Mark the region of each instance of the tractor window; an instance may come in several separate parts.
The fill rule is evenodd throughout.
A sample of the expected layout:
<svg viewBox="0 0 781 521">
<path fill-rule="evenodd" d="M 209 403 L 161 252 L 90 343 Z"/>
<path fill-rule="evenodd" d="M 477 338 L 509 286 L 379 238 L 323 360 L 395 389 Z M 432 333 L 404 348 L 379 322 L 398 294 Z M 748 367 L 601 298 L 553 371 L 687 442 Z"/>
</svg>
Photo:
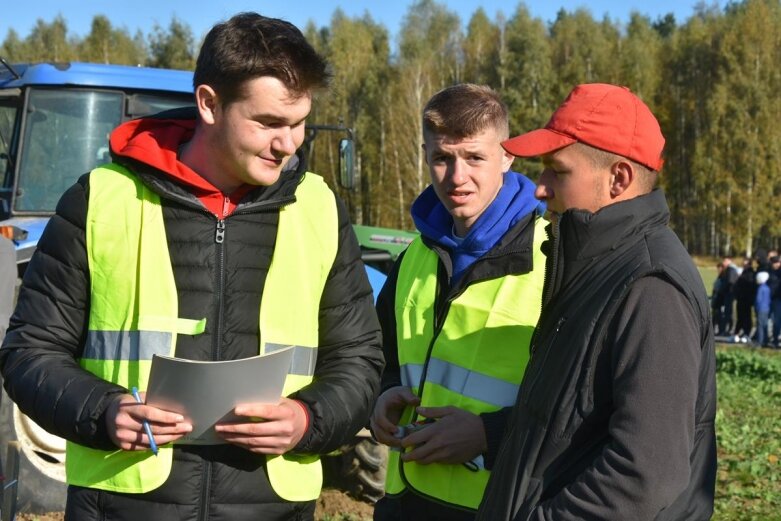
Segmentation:
<svg viewBox="0 0 781 521">
<path fill-rule="evenodd" d="M 12 97 L 0 97 L 0 219 L 8 217 L 10 206 L 12 188 L 10 188 L 13 168 L 13 135 L 19 103 L 19 95 Z"/>
<path fill-rule="evenodd" d="M 62 193 L 82 175 L 98 165 L 109 161 L 108 137 L 111 131 L 122 122 L 123 94 L 119 93 L 78 90 L 32 89 L 29 94 L 23 140 L 23 148 L 14 207 L 17 212 L 53 212 Z"/>
<path fill-rule="evenodd" d="M 135 118 L 157 113 L 172 109 L 188 106 L 194 106 L 194 100 L 193 95 L 163 95 L 141 94 L 135 94 L 127 97 L 127 117 Z"/>
<path fill-rule="evenodd" d="M 9 165 L 11 158 L 11 144 L 18 103 L 15 99 L 0 98 L 0 182 L 2 186 L 6 186 L 5 178 L 9 173 Z"/>
</svg>

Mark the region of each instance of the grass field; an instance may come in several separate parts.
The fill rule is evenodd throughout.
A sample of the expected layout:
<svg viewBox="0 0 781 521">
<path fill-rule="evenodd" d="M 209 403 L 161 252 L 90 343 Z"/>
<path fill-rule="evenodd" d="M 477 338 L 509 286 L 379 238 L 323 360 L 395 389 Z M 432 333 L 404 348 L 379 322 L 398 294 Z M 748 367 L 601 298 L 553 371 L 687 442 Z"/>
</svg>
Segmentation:
<svg viewBox="0 0 781 521">
<path fill-rule="evenodd" d="M 718 345 L 717 350 L 717 364 L 718 406 L 716 424 L 719 459 L 714 520 L 781 520 L 781 352 L 733 345 Z M 698 266 L 706 291 L 710 294 L 716 276 L 715 259 L 700 260 Z"/>
<path fill-rule="evenodd" d="M 719 346 L 717 352 L 718 409 L 716 422 L 719 459 L 714 520 L 781 520 L 781 410 L 781 353 L 763 349 L 754 349 L 742 346 Z"/>
</svg>

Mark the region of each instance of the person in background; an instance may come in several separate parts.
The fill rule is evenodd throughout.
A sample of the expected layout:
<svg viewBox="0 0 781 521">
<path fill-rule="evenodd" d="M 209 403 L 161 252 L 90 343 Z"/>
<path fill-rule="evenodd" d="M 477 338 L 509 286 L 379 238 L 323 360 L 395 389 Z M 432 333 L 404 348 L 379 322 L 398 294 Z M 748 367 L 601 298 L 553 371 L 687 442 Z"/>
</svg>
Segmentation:
<svg viewBox="0 0 781 521">
<path fill-rule="evenodd" d="M 755 272 L 753 268 L 753 261 L 750 257 L 746 257 L 743 262 L 743 268 L 735 284 L 734 289 L 736 305 L 736 323 L 734 333 L 734 342 L 748 343 L 751 338 L 753 326 L 753 318 L 752 313 L 756 292 Z"/>
<path fill-rule="evenodd" d="M 757 289 L 754 306 L 757 319 L 757 338 L 756 345 L 759 347 L 769 347 L 768 327 L 768 323 L 771 307 L 771 291 L 768 282 L 770 275 L 765 271 L 761 271 L 756 274 L 756 279 Z"/>
<path fill-rule="evenodd" d="M 719 274 L 720 283 L 719 284 L 719 289 L 721 304 L 721 311 L 718 332 L 719 335 L 729 335 L 733 327 L 733 311 L 735 298 L 734 291 L 734 285 L 739 275 L 736 267 L 730 257 L 724 257 L 722 261 L 722 268 Z"/>
<path fill-rule="evenodd" d="M 769 253 L 764 249 L 761 248 L 756 250 L 754 257 L 757 263 L 756 272 L 765 271 L 769 271 L 770 267 L 769 258 Z"/>
<path fill-rule="evenodd" d="M 578 84 L 544 127 L 503 142 L 504 149 L 520 157 L 541 157 L 544 168 L 535 195 L 546 202 L 551 223 L 543 307 L 531 346 L 532 354 L 476 519 L 483 521 L 538 520 L 653 520 L 710 519 L 713 509 L 717 462 L 714 422 L 716 413 L 715 348 L 709 305 L 702 279 L 686 249 L 668 226 L 669 212 L 662 190 L 654 188 L 663 164 L 664 139 L 659 124 L 647 106 L 627 88 L 608 84 Z"/>
<path fill-rule="evenodd" d="M 328 84 L 327 64 L 293 24 L 254 13 L 242 13 L 214 26 L 207 34 L 198 57 L 193 79 L 196 108 L 125 122 L 109 136 L 113 163 L 94 169 L 63 195 L 27 269 L 12 323 L 0 353 L 5 389 L 22 411 L 51 432 L 67 439 L 66 468 L 68 487 L 66 520 L 313 520 L 322 480 L 319 457 L 351 441 L 366 423 L 378 389 L 383 360 L 372 295 L 346 209 L 320 177 L 307 171 L 301 147 L 314 94 Z M 193 427 L 179 414 L 136 402 L 130 388 L 146 389 L 152 356 L 159 354 L 200 361 L 240 360 L 289 344 L 296 346 L 280 402 L 237 404 L 235 421 L 216 424 L 221 444 L 195 445 L 181 439 Z M 147 422 L 160 449 L 156 454 L 143 426 Z M 220 393 L 219 384 L 205 383 L 210 393 Z"/>
<path fill-rule="evenodd" d="M 514 158 L 499 145 L 509 134 L 507 109 L 497 93 L 485 85 L 459 84 L 440 90 L 426 104 L 422 117 L 425 156 L 432 182 L 413 203 L 411 213 L 419 234 L 395 264 L 377 300 L 387 366 L 382 377 L 383 392 L 376 402 L 370 426 L 376 439 L 392 448 L 387 470 L 386 496 L 375 505 L 375 521 L 452 521 L 473 519 L 505 428 L 507 416 L 524 373 L 531 335 L 540 311 L 545 259 L 540 247 L 544 237 L 543 204 L 534 198 L 535 184 L 510 168 Z"/>
<path fill-rule="evenodd" d="M 775 255 L 769 258 L 770 267 L 768 285 L 771 297 L 770 319 L 772 322 L 772 333 L 768 339 L 768 343 L 774 348 L 779 348 L 779 336 L 781 336 L 781 257 Z"/>
<path fill-rule="evenodd" d="M 716 335 L 720 335 L 720 327 L 722 320 L 724 297 L 721 291 L 721 287 L 723 283 L 721 275 L 724 269 L 721 261 L 718 261 L 715 266 L 717 274 L 712 285 L 712 290 L 710 298 L 713 328 Z"/>
</svg>

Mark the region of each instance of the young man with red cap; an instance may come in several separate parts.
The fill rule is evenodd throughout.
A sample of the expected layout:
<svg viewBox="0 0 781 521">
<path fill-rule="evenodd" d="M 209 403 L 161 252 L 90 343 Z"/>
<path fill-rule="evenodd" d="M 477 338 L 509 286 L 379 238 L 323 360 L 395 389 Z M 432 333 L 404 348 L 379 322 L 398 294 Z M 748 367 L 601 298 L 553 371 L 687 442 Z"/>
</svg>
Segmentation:
<svg viewBox="0 0 781 521">
<path fill-rule="evenodd" d="M 477 517 L 482 520 L 707 519 L 712 515 L 716 465 L 714 417 L 716 406 L 714 340 L 705 288 L 684 246 L 668 227 L 669 211 L 662 191 L 653 187 L 662 165 L 663 138 L 657 121 L 646 105 L 626 88 L 604 84 L 577 85 L 545 127 L 503 142 L 504 149 L 519 157 L 542 157 L 544 167 L 535 195 L 546 202 L 551 220 L 543 310 L 531 346 L 532 355 Z"/>
</svg>

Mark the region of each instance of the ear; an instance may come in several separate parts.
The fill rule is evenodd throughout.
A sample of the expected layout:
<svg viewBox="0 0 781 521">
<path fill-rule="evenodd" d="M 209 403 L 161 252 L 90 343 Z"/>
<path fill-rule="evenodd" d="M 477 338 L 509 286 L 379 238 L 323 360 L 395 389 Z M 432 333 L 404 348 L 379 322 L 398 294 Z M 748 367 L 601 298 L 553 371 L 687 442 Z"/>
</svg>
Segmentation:
<svg viewBox="0 0 781 521">
<path fill-rule="evenodd" d="M 507 172 L 511 167 L 516 157 L 506 151 L 507 150 L 502 149 L 503 154 L 502 161 L 502 173 Z"/>
<path fill-rule="evenodd" d="M 612 165 L 610 171 L 610 192 L 611 198 L 618 198 L 625 194 L 636 180 L 637 173 L 632 165 L 628 161 L 619 160 Z"/>
<path fill-rule="evenodd" d="M 427 148 L 426 144 L 425 142 L 421 144 L 421 148 L 423 153 L 424 161 L 425 161 L 427 166 L 428 166 L 429 161 L 428 163 Z"/>
<path fill-rule="evenodd" d="M 201 120 L 208 125 L 213 125 L 216 120 L 216 114 L 220 105 L 217 93 L 216 93 L 212 87 L 202 84 L 197 87 L 195 91 L 195 99 L 198 112 Z"/>
</svg>

